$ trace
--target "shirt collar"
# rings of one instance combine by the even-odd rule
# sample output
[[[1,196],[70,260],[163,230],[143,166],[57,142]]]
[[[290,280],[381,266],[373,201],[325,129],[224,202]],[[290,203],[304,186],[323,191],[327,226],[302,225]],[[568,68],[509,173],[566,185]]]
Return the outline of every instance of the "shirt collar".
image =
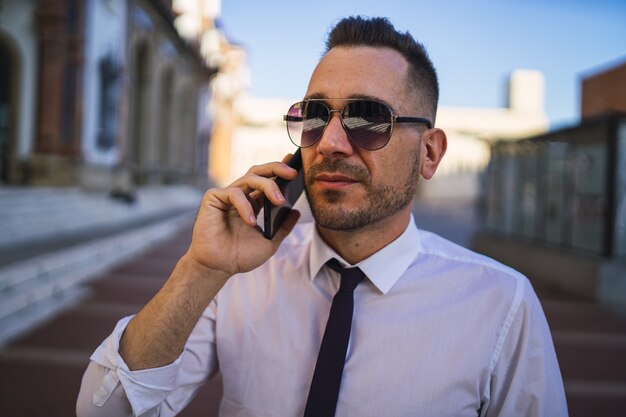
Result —
[[[369,257],[355,265],[351,265],[326,244],[319,234],[318,230],[314,226],[309,263],[311,280],[315,279],[321,269],[329,259],[335,258],[345,266],[359,266],[371,282],[384,294],[388,292],[408,268],[420,250],[419,234],[412,214],[409,223],[404,232],[396,239]]]

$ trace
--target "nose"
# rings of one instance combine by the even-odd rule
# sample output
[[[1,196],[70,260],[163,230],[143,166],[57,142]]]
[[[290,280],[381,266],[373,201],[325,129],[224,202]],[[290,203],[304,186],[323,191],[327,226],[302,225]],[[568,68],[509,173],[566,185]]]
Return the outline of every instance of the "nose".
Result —
[[[317,144],[317,152],[325,156],[328,156],[342,154],[348,156],[353,153],[354,149],[344,128],[341,121],[341,112],[338,110],[331,110],[329,121],[320,139]]]

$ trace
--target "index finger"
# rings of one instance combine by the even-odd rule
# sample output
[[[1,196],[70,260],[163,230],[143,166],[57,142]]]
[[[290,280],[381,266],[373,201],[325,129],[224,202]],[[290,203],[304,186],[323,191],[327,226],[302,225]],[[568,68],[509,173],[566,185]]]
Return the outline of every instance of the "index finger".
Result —
[[[285,155],[282,160],[282,163],[287,164],[287,163],[291,158],[294,155],[291,153],[289,153]]]

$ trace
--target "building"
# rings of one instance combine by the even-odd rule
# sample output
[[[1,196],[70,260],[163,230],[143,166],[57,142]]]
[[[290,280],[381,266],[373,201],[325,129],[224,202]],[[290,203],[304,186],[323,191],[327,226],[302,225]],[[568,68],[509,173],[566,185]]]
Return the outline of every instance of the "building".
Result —
[[[239,122],[234,130],[230,139],[231,147],[231,152],[228,156],[228,173],[227,182],[231,182],[244,174],[251,166],[281,159],[288,153],[294,153],[297,148],[293,145],[288,136],[283,116],[289,108],[298,99],[266,98],[258,98],[245,95],[240,95],[235,102],[234,107],[236,114],[240,115]]]
[[[149,184],[206,182],[210,125],[206,111],[210,97],[209,80],[215,73],[201,53],[200,43],[181,37],[175,26],[176,15],[171,1],[155,0],[26,0],[18,2],[3,2],[0,12],[0,184],[49,185],[78,185],[91,189],[131,188],[137,185]]]
[[[510,265],[545,284],[585,298],[599,301],[626,314],[626,111],[624,96],[626,89],[626,63],[582,79],[581,122],[577,125],[514,142],[502,140],[491,144],[492,157],[485,179],[485,205],[484,222],[488,232],[477,240],[477,249]]]
[[[587,118],[610,112],[626,112],[626,59],[621,59],[622,62],[603,70],[596,70],[582,79],[581,86],[581,118]]]

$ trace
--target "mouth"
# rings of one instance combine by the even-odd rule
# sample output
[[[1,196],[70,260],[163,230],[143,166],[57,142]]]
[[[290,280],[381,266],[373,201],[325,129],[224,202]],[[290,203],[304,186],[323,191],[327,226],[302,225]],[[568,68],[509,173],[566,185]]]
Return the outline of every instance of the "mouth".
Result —
[[[359,183],[360,181],[345,175],[340,174],[326,173],[315,175],[314,180],[316,183],[324,188],[331,189],[340,189]]]

